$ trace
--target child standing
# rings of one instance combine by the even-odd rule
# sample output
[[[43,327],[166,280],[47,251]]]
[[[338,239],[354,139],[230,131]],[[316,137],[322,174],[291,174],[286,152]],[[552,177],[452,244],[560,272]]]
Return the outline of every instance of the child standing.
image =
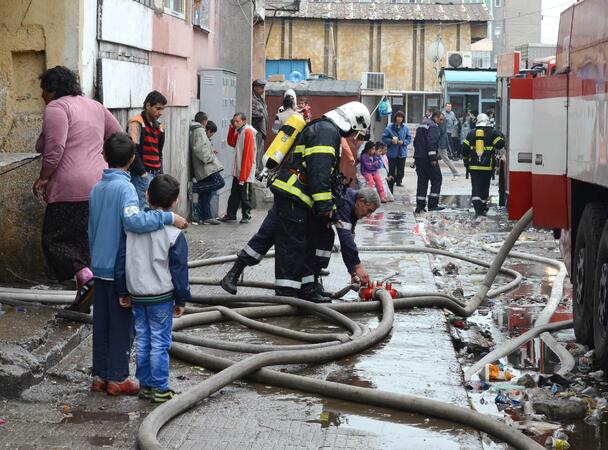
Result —
[[[131,395],[139,393],[139,385],[129,379],[129,362],[132,333],[132,314],[127,302],[117,299],[115,280],[115,265],[121,238],[125,230],[145,233],[160,229],[167,225],[173,224],[182,229],[188,225],[184,218],[169,212],[157,211],[140,211],[137,193],[127,171],[134,159],[135,146],[128,134],[120,132],[112,135],[104,145],[103,155],[109,167],[103,171],[102,179],[93,188],[90,195],[88,229],[92,261],[91,267],[95,278],[93,329],[93,362],[92,373],[94,377],[90,390],[98,392],[105,391],[110,395]]]
[[[394,197],[391,188],[394,182],[394,178],[388,174],[389,170],[388,160],[387,153],[387,147],[382,141],[377,141],[375,145],[377,153],[380,158],[382,162],[382,166],[380,169],[380,175],[383,182],[383,186],[387,201],[390,202],[394,201]]]
[[[169,388],[169,356],[168,351],[171,344],[172,318],[182,317],[185,307],[185,302],[191,299],[188,276],[188,248],[184,234],[173,225],[147,234],[136,234],[128,231],[119,251],[116,271],[117,277],[117,289],[122,302],[132,303],[135,324],[136,376],[140,383],[139,398],[149,399],[156,403],[164,403],[177,394]],[[179,194],[179,182],[171,175],[160,175],[152,180],[147,193],[147,199],[151,209],[166,212],[172,210],[176,205]]]
[[[365,145],[360,159],[361,165],[361,174],[365,179],[368,186],[371,187],[375,186],[380,196],[382,203],[386,203],[386,198],[382,179],[380,173],[380,169],[382,166],[381,158],[376,153],[376,149],[375,145],[372,141],[368,141]]]

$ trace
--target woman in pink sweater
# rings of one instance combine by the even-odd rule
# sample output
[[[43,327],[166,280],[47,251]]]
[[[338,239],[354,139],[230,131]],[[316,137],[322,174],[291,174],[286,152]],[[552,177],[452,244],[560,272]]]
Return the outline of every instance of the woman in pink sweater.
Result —
[[[102,155],[103,142],[115,132],[122,131],[119,123],[103,105],[82,95],[77,75],[66,67],[58,66],[44,72],[40,77],[42,93],[46,106],[43,117],[43,128],[35,148],[42,156],[42,166],[39,177],[33,185],[33,194],[47,202],[42,233],[42,244],[47,262],[59,282],[75,278],[79,289],[72,309],[88,309],[87,301],[91,298],[93,275],[89,267],[90,261],[88,234],[88,206],[89,194],[93,186],[101,177],[103,169],[107,167]]]

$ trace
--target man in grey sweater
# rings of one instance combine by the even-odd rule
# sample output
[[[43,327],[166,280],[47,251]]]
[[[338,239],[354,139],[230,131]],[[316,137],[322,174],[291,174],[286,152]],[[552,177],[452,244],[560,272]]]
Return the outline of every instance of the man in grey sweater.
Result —
[[[207,120],[207,116],[204,112],[200,112],[195,115],[195,120],[191,123],[190,130],[190,143],[192,170],[193,184],[192,192],[198,194],[198,203],[200,210],[199,224],[218,225],[222,223],[212,217],[210,206],[211,198],[214,192],[224,187],[225,183],[224,179],[220,173],[224,168],[218,159],[212,147],[210,140],[217,131],[217,127],[215,123]]]

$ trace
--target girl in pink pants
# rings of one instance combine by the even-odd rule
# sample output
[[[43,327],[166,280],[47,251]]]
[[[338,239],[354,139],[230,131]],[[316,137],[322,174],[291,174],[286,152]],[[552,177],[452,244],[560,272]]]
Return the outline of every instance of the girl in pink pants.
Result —
[[[369,187],[375,186],[381,199],[382,203],[386,203],[386,198],[382,178],[380,172],[382,165],[381,158],[376,153],[376,149],[373,142],[370,141],[366,143],[360,158],[361,167],[360,167],[362,176],[365,178],[366,182]]]

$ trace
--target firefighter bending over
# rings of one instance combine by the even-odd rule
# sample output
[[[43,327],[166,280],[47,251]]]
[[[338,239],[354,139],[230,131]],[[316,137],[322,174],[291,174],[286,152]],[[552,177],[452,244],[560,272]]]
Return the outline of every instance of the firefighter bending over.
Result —
[[[361,102],[350,102],[326,113],[323,117],[308,124],[299,135],[292,149],[283,162],[270,186],[274,196],[274,203],[258,232],[240,253],[234,265],[222,281],[222,287],[229,292],[236,293],[237,280],[246,266],[258,262],[274,243],[275,249],[275,291],[276,295],[296,297],[315,302],[326,302],[330,299],[322,295],[318,280],[321,264],[317,255],[331,250],[331,245],[327,249],[327,241],[333,243],[333,231],[331,225],[338,223],[338,203],[342,201],[343,185],[339,171],[341,138],[357,133],[366,134],[370,124],[370,112]],[[369,277],[361,264],[352,268],[362,280]],[[321,242],[323,249],[317,247]]]
[[[494,129],[487,115],[482,113],[477,116],[475,129],[469,132],[462,144],[463,160],[471,177],[472,191],[472,202],[475,210],[476,216],[482,215],[486,215],[488,208],[487,204],[488,200],[490,183],[495,170],[496,152],[504,147],[504,139],[502,135]]]

